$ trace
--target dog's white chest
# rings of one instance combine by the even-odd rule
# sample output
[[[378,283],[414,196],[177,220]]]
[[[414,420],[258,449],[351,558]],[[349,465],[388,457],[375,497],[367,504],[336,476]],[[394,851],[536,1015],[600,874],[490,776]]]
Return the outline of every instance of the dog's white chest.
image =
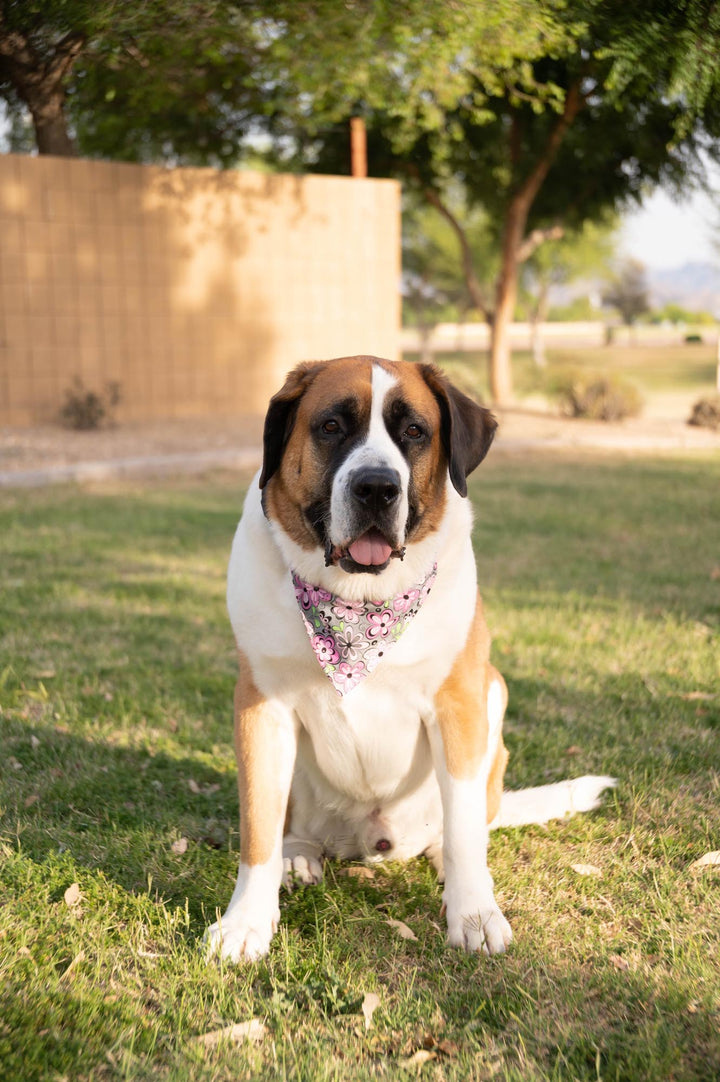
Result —
[[[322,798],[333,804],[347,801],[372,804],[384,802],[413,788],[426,776],[431,766],[430,750],[422,718],[430,707],[422,693],[405,685],[402,690],[378,672],[341,699],[333,689],[305,704],[298,703],[296,709],[307,738],[303,742],[303,764]]]

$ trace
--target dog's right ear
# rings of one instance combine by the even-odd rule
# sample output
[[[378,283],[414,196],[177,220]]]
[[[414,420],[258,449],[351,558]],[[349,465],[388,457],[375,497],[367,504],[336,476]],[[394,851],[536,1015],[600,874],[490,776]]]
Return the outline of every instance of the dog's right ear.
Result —
[[[264,423],[263,446],[264,450],[262,469],[258,486],[263,489],[280,465],[284,451],[293,429],[298,404],[302,396],[310,385],[321,366],[321,362],[304,362],[295,367],[287,376],[285,384],[271,399]]]

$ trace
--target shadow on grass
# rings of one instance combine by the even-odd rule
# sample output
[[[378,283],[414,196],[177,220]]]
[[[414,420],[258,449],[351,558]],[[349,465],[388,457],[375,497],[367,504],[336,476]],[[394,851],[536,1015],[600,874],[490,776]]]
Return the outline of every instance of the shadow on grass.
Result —
[[[90,739],[10,721],[4,724],[4,749],[12,769],[6,772],[0,790],[5,810],[3,835],[36,863],[67,853],[77,865],[98,870],[128,892],[153,892],[172,904],[187,905],[192,919],[200,924],[207,918],[206,907],[225,906],[232,888],[229,876],[236,866],[238,853],[236,776],[233,768],[223,772],[190,758],[113,746],[100,739]],[[217,881],[219,873],[227,878],[227,897],[212,897],[208,881]]]

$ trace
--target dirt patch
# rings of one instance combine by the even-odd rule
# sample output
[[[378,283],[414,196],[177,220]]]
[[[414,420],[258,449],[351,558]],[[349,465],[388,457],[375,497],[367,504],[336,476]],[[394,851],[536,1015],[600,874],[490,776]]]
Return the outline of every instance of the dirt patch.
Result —
[[[147,458],[178,456],[183,457],[214,452],[231,452],[261,447],[263,422],[258,417],[244,416],[232,418],[179,419],[141,423],[136,422],[90,431],[78,432],[50,425],[27,428],[0,427],[0,471],[13,472],[65,467],[81,463],[137,460]]]
[[[76,432],[50,425],[28,428],[0,428],[0,481],[9,484],[21,481],[21,474],[33,474],[36,484],[47,474],[47,480],[77,479],[87,475],[108,476],[113,473],[153,471],[158,468],[168,472],[217,466],[252,465],[259,460],[262,441],[262,420],[254,416],[172,420],[125,424],[88,432]],[[494,452],[520,453],[529,449],[579,449],[655,453],[720,448],[720,433],[686,425],[684,416],[664,417],[658,413],[617,423],[607,423],[568,419],[539,408],[515,408],[496,411],[500,424]],[[84,474],[76,468],[88,466]]]

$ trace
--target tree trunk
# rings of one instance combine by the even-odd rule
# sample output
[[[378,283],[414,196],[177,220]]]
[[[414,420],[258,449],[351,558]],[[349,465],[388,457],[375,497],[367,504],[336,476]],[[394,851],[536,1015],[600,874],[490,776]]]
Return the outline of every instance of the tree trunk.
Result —
[[[533,311],[531,323],[531,347],[533,359],[537,367],[543,369],[547,367],[543,335],[541,327],[546,317],[548,304],[549,284],[548,280],[541,280],[536,304]]]
[[[558,119],[532,169],[510,200],[505,219],[502,248],[502,261],[496,289],[495,315],[491,341],[490,380],[493,400],[500,404],[512,401],[513,394],[509,329],[513,318],[517,294],[519,265],[544,238],[555,234],[560,227],[551,227],[549,231],[539,230],[524,238],[528,216],[534,201],[548,174],[567,129],[571,125],[583,103],[579,80],[568,88],[563,113]],[[510,132],[511,158],[514,165],[518,154],[512,143],[519,137],[518,119],[514,115]]]
[[[418,327],[420,343],[420,359],[423,364],[432,364],[434,359],[433,351],[431,347],[431,340],[433,329],[433,325],[421,323]]]
[[[522,200],[515,197],[511,202],[506,216],[503,240],[501,267],[497,281],[494,317],[491,329],[490,384],[492,400],[499,405],[511,402],[513,397],[513,387],[511,363],[510,328],[514,315],[518,283],[518,251],[527,218],[527,211]]]
[[[32,116],[39,153],[74,157],[77,151],[68,131],[64,111],[64,82],[85,44],[84,35],[72,32],[57,42],[51,57],[43,57],[37,52],[32,43],[22,32],[8,29],[4,24],[2,7],[0,4],[0,61],[3,76],[12,86],[19,99],[26,105]]]
[[[33,119],[38,150],[40,155],[77,156],[77,149],[68,132],[63,107],[63,93],[55,91],[49,98],[37,103],[27,103]]]

